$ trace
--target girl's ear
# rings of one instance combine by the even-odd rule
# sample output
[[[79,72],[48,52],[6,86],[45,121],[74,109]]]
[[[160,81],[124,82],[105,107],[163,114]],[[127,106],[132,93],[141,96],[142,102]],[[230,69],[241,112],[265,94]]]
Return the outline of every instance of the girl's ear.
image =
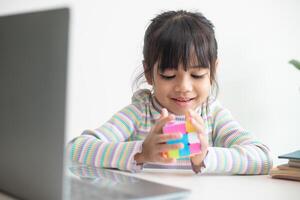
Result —
[[[143,61],[143,65],[144,73],[146,80],[149,85],[153,85],[152,80],[152,79],[151,75],[149,71],[147,73],[147,66],[144,60]]]

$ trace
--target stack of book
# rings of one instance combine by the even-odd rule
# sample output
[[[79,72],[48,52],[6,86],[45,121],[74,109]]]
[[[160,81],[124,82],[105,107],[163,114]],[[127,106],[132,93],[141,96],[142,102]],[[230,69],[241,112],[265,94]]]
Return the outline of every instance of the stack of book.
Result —
[[[300,150],[279,156],[278,158],[283,159],[288,159],[288,163],[280,165],[277,166],[271,169],[270,174],[272,178],[287,179],[293,180],[300,181]]]

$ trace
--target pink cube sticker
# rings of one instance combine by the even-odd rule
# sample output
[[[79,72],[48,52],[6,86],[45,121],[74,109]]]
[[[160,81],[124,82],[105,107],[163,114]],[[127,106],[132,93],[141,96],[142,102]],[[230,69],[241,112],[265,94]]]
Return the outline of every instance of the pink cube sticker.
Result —
[[[189,148],[190,146],[190,150],[191,154],[199,154],[201,151],[201,147],[200,143],[192,143],[194,144],[190,144]]]
[[[186,130],[185,123],[180,123],[173,122],[166,124],[163,128],[163,132],[166,133],[186,133]]]

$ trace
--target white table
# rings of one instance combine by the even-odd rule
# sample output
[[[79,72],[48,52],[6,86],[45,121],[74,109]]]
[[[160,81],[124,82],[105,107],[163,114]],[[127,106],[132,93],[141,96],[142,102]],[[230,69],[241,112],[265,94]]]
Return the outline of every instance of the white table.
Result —
[[[300,182],[286,180],[274,179],[267,175],[243,176],[222,175],[208,174],[196,175],[192,172],[188,171],[168,170],[156,169],[158,170],[150,169],[145,169],[142,173],[134,174],[132,175],[134,176],[153,181],[170,185],[191,189],[192,192],[188,199],[195,200],[208,200],[215,199],[230,200],[234,199],[253,200],[261,199],[280,200],[284,199],[293,200],[300,200]]]
[[[190,171],[182,170],[149,169],[144,169],[144,171],[140,173],[132,174],[125,172],[119,172],[129,175],[165,184],[191,189],[192,192],[188,199],[193,200],[210,200],[214,199],[231,200],[235,199],[252,200],[262,199],[279,200],[285,199],[292,200],[300,200],[300,182],[285,180],[273,179],[266,175],[252,176],[245,176],[247,175],[240,176],[207,174],[197,175]],[[13,200],[15,199],[0,193],[0,200]]]

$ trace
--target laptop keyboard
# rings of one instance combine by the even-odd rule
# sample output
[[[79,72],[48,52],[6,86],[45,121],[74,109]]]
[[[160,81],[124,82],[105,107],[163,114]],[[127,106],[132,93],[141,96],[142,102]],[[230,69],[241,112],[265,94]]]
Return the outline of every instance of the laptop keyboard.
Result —
[[[189,194],[189,190],[184,189],[165,185],[122,174],[114,170],[110,170],[101,168],[97,168],[83,165],[79,166],[74,165],[68,168],[69,175],[66,176],[65,183],[65,192],[65,196],[64,200],[95,200],[102,199],[106,200],[131,199],[151,199],[155,198],[160,199],[179,199],[185,197]]]
[[[78,200],[94,200],[103,199],[107,200],[114,199],[134,199],[134,196],[128,191],[130,191],[128,187],[133,187],[139,180],[133,177],[123,175],[117,173],[113,173],[108,170],[93,167],[89,166],[78,166],[74,165],[71,167],[69,167],[69,171],[72,172],[65,181],[66,190],[65,199]]]
[[[69,185],[70,186],[69,191],[70,192],[67,196],[71,197],[68,199],[75,200],[94,200],[103,199],[107,200],[114,199],[131,199],[132,197],[131,195],[115,190],[112,189],[113,185],[108,185],[104,186],[104,185],[99,183],[99,184],[96,183],[92,180],[87,179],[85,180],[74,178],[70,178]]]

